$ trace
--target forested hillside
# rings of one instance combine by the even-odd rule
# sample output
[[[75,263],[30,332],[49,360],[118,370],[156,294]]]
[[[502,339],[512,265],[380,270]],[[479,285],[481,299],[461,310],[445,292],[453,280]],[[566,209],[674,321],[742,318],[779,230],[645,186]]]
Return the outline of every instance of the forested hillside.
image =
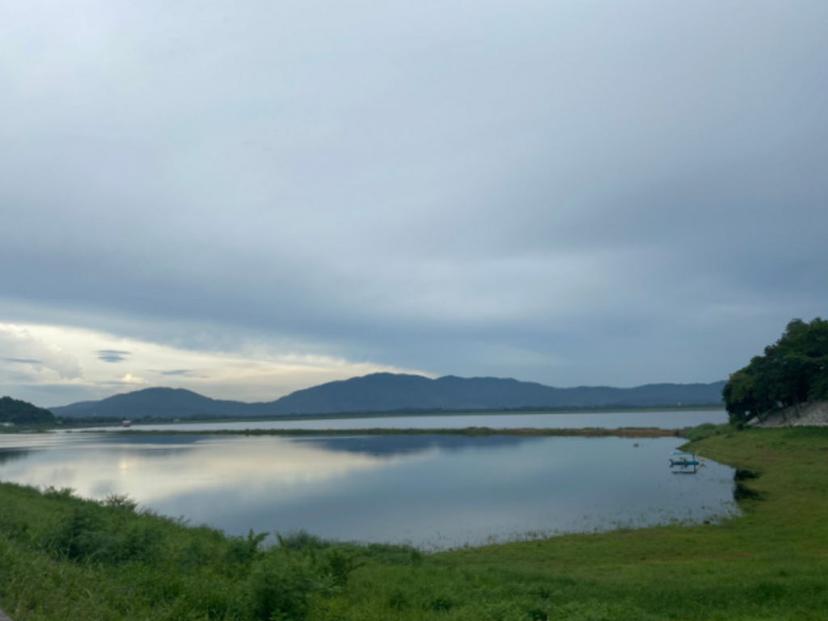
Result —
[[[748,365],[732,374],[723,391],[726,405],[732,421],[743,422],[780,408],[795,406],[805,402],[828,399],[828,321],[817,318],[808,323],[796,318],[788,324],[779,340],[765,348],[763,355],[754,356]]]

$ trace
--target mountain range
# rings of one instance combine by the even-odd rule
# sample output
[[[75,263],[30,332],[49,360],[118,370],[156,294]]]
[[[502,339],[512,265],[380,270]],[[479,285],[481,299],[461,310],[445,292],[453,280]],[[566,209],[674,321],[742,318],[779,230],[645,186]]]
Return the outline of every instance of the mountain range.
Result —
[[[150,388],[113,396],[97,401],[86,401],[50,408],[55,415],[68,418],[142,418],[245,417],[414,411],[505,410],[548,408],[645,407],[701,405],[720,405],[725,382],[685,384],[664,383],[625,388],[590,386],[559,388],[511,379],[483,377],[468,378],[446,376],[434,379],[417,375],[377,373],[302,389],[270,402],[251,403],[213,399],[185,389]]]

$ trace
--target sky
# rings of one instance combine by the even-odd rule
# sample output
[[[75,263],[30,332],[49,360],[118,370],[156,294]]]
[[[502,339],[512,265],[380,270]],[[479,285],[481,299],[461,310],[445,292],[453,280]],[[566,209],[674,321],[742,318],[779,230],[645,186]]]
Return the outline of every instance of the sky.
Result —
[[[157,385],[191,388],[212,397],[266,401],[308,385],[378,371],[511,377],[560,386],[723,380],[780,335],[789,319],[828,316],[828,3],[821,1],[440,1],[231,1],[0,0],[0,392],[49,406]]]

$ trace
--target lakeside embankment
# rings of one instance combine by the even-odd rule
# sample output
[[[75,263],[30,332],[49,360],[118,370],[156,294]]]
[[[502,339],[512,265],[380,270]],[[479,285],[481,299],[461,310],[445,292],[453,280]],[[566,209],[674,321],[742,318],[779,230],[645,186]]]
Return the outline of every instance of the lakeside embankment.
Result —
[[[814,401],[777,410],[751,424],[758,427],[828,427],[828,401]]]
[[[280,548],[261,550],[257,537],[230,538],[207,528],[192,528],[157,516],[137,514],[123,499],[112,499],[106,507],[53,491],[45,494],[10,484],[0,484],[0,604],[18,621],[69,621],[73,619],[244,620],[290,619],[358,621],[442,619],[453,621],[553,619],[562,621],[664,619],[748,621],[825,619],[828,608],[828,497],[828,429],[750,429],[742,431],[722,427],[688,431],[691,451],[740,468],[740,504],[744,515],[714,525],[678,525],[586,535],[572,535],[425,555],[404,546],[357,546],[325,544],[306,536],[288,538]]]

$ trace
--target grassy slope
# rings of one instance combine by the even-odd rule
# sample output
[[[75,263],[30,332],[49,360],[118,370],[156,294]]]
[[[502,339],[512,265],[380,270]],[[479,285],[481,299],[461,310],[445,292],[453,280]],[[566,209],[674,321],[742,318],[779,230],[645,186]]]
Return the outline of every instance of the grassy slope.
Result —
[[[762,472],[759,478],[746,482],[764,498],[742,501],[745,515],[720,525],[689,527],[676,526],[575,536],[457,551],[424,557],[392,549],[354,550],[362,566],[352,573],[346,585],[313,590],[307,618],[322,620],[438,619],[453,620],[680,620],[828,619],[828,429],[767,429],[712,436],[698,442],[695,449],[713,459]],[[205,530],[186,529],[169,522],[101,509],[110,520],[112,515],[131,525],[147,523],[150,532],[136,538],[164,551],[147,563],[136,557],[122,564],[65,561],[38,546],[79,501],[46,497],[16,486],[0,485],[0,603],[17,621],[89,619],[256,619],[255,604],[261,593],[262,567],[305,567],[304,557],[258,555],[252,563],[244,556],[244,544]],[[277,584],[292,584],[289,577],[297,571],[273,571]],[[313,573],[329,581],[330,570]]]
[[[720,525],[689,527],[675,526],[601,534],[560,537],[539,542],[502,545],[440,554],[417,567],[367,566],[353,578],[351,588],[332,605],[342,619],[499,619],[705,619],[739,620],[756,619],[828,619],[828,430],[753,430],[707,438],[693,447],[711,458],[761,472],[760,478],[747,482],[765,498],[742,501],[745,515]],[[428,615],[424,612],[448,608]]]

